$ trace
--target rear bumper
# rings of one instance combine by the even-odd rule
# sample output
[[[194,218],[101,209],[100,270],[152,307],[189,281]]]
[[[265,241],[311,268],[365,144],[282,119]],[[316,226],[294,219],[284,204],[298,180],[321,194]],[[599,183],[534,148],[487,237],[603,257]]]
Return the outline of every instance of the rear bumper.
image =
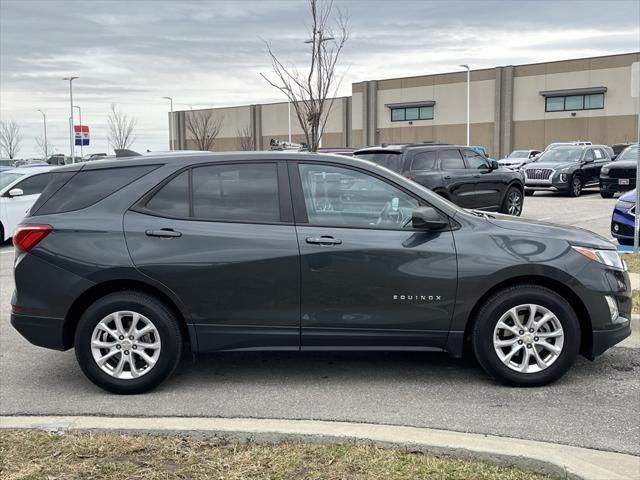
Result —
[[[58,350],[67,350],[64,340],[64,332],[65,318],[41,317],[11,313],[11,325],[26,339],[31,343],[37,346]]]
[[[601,191],[608,192],[620,192],[629,191],[634,189],[636,185],[635,178],[629,178],[629,185],[621,185],[618,178],[600,177],[600,187]]]
[[[631,335],[631,324],[630,320],[625,318],[623,323],[621,322],[620,326],[614,329],[602,330],[594,330],[592,333],[592,349],[589,357],[593,359]]]

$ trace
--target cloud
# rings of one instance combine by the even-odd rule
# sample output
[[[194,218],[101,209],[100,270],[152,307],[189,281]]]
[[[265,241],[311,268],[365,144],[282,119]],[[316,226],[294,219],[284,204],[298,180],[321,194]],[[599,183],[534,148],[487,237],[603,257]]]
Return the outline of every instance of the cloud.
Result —
[[[124,112],[138,118],[136,149],[167,149],[168,102],[160,97],[173,96],[176,109],[281,101],[281,95],[265,83],[258,74],[271,71],[263,42],[268,40],[286,63],[303,67],[308,53],[308,24],[305,1],[185,1],[117,0],[105,2],[0,0],[0,117],[21,123],[25,139],[22,156],[33,156],[36,152],[33,138],[41,133],[42,123],[38,108],[47,112],[49,136],[59,151],[68,151],[69,85],[60,78],[72,74],[81,77],[74,82],[74,102],[83,108],[83,120],[92,128],[92,151],[106,151],[106,119],[110,103],[117,103]],[[351,82],[451,71],[463,62],[479,68],[626,52],[640,50],[640,5],[634,1],[609,1],[604,9],[599,1],[423,1],[335,0],[335,5],[349,15],[352,33],[341,64],[346,72],[340,94],[349,95]]]

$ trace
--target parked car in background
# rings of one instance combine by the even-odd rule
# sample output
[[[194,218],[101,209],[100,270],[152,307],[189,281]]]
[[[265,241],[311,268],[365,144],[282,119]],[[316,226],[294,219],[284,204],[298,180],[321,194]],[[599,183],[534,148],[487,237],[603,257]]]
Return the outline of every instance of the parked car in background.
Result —
[[[445,351],[455,357],[472,352],[488,375],[507,385],[532,387],[552,383],[568,371],[579,353],[592,359],[629,336],[632,305],[629,275],[613,244],[592,232],[460,208],[394,172],[357,158],[305,153],[257,152],[181,154],[170,156],[146,156],[62,167],[16,232],[14,274],[16,289],[12,302],[11,325],[33,344],[57,350],[74,348],[78,364],[88,378],[102,389],[122,394],[142,393],[160,384],[174,372],[185,350],[194,354],[231,351]],[[475,152],[462,147],[421,151],[439,162]],[[45,375],[74,374],[65,362],[33,363]]]
[[[613,144],[611,147],[614,153],[614,156],[617,157],[623,151],[633,143],[616,143],[618,144]],[[614,159],[613,156],[612,159]]]
[[[583,188],[600,184],[600,174],[602,167],[611,163],[609,155],[604,147],[599,145],[560,145],[546,151],[533,163],[526,166],[523,170],[525,177],[525,195],[533,195],[535,191],[555,191],[574,197],[580,196]]]
[[[585,146],[592,145],[592,142],[588,141],[584,141],[578,140],[577,141],[563,142],[556,142],[549,144],[545,150],[549,150],[554,149],[558,147],[571,146]]]
[[[50,156],[49,156],[46,161],[48,164],[53,165],[64,165],[68,163],[70,163],[69,160],[66,155],[62,154],[55,154]]]
[[[636,185],[636,175],[639,158],[639,150],[638,145],[630,145],[617,157],[615,161],[602,167],[600,178],[600,193],[603,198],[612,198],[618,192],[622,192],[635,189]]]
[[[353,153],[358,149],[350,147],[322,147],[317,149],[317,153],[335,154],[340,155],[349,156],[353,156]]]
[[[404,144],[365,148],[354,152],[354,156],[371,161],[396,172],[428,188],[464,208],[489,210],[519,216],[522,212],[524,201],[522,176],[517,172],[500,167],[495,160],[490,160],[468,147],[451,145],[415,144]]]
[[[52,166],[42,166],[29,168],[20,167],[0,173],[0,240],[5,241],[11,238],[16,227],[20,222],[45,188],[51,177]]]
[[[3,159],[0,159],[0,166],[3,167],[8,167],[13,168],[14,166],[14,160],[5,158],[1,158]]]
[[[633,245],[634,241],[634,235],[636,208],[636,193],[635,189],[622,195],[617,201],[612,214],[611,227],[611,235],[622,245]]]
[[[81,160],[82,162],[98,160],[108,157],[106,153],[95,153],[93,154],[88,154],[83,156]]]
[[[517,170],[521,168],[525,165],[535,160],[536,157],[542,153],[541,151],[537,150],[514,150],[506,157],[498,161],[500,166],[512,169]]]

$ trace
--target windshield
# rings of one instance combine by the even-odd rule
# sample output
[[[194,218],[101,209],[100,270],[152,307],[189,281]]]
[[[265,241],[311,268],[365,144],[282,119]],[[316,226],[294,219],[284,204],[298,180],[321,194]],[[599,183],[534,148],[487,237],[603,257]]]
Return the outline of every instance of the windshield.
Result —
[[[508,158],[527,158],[529,155],[529,151],[513,151],[509,156]]]
[[[554,148],[556,149],[549,150],[545,152],[539,157],[538,161],[542,163],[545,162],[576,162],[580,160],[582,153],[582,148]]]
[[[13,182],[23,175],[22,173],[0,173],[0,190],[4,189],[6,187]]]
[[[618,156],[616,160],[627,160],[638,161],[639,159],[639,147],[637,146],[632,146],[627,148]]]
[[[389,169],[395,172],[402,172],[402,153],[398,152],[374,152],[368,153],[356,154],[357,158],[361,158],[372,162]]]

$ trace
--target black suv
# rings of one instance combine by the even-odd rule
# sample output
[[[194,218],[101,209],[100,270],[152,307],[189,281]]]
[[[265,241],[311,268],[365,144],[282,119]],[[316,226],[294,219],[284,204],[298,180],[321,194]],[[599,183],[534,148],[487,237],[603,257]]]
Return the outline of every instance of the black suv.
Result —
[[[524,168],[526,195],[533,195],[535,191],[555,191],[574,197],[579,197],[584,187],[599,186],[601,169],[612,162],[607,147],[600,145],[568,145],[546,150],[534,163],[529,164]]]
[[[615,193],[633,190],[636,185],[636,176],[639,157],[639,149],[638,145],[630,145],[619,154],[615,161],[606,165],[601,169],[600,178],[600,193],[603,198],[613,198]]]
[[[192,352],[284,350],[289,351],[365,350],[445,351],[457,357],[471,350],[488,373],[505,384],[532,386],[553,382],[567,371],[579,352],[592,359],[630,334],[631,296],[629,277],[613,243],[582,230],[524,221],[516,217],[464,210],[427,189],[369,161],[349,157],[306,153],[265,152],[212,154],[204,152],[74,164],[52,171],[52,179],[13,236],[16,249],[11,324],[35,345],[61,350],[74,347],[81,369],[97,385],[117,393],[139,393],[157,385],[174,371],[184,349]]]
[[[464,208],[488,210],[518,216],[522,213],[524,196],[523,178],[521,174],[499,166],[495,160],[490,160],[470,148],[452,145],[409,144],[411,145],[384,145],[380,147],[371,147],[354,152],[354,156],[368,160],[394,171],[430,189],[443,197]]]

